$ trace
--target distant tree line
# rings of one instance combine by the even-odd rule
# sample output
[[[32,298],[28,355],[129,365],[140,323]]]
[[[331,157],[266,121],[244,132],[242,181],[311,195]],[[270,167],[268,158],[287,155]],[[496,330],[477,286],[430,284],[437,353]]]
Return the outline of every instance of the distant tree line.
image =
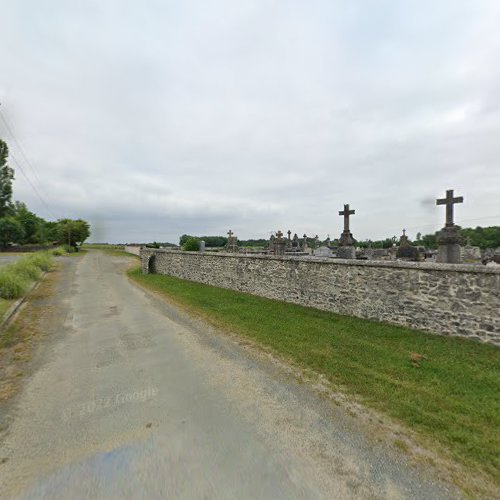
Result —
[[[33,245],[57,242],[75,248],[83,243],[90,235],[90,227],[88,223],[81,219],[74,220],[70,219],[60,219],[56,222],[45,220],[29,210],[26,205],[22,202],[12,200],[13,191],[14,171],[7,163],[8,155],[8,145],[0,138],[0,246],[5,247],[11,244],[22,245]]]
[[[221,236],[198,236],[183,234],[180,238],[179,242],[179,246],[183,247],[189,239],[193,239],[206,241],[205,242],[206,247],[224,247],[227,243],[227,237]]]
[[[487,248],[496,248],[500,247],[500,226],[482,227],[478,226],[475,228],[465,228],[461,229],[461,234],[463,238],[463,245],[469,242],[473,246],[477,246],[484,250]],[[417,232],[416,238],[412,243],[413,245],[420,246],[430,249],[435,249],[438,247],[437,238],[439,231],[432,234],[423,235]],[[399,243],[399,237],[393,236],[394,237],[376,241],[366,240],[358,243],[360,247],[385,248],[390,248],[395,243]]]

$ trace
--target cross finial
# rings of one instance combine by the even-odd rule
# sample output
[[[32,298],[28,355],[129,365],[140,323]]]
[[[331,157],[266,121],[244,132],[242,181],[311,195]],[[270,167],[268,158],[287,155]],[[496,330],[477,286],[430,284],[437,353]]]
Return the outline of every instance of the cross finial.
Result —
[[[279,230],[276,235],[279,241],[280,240],[281,240],[283,236],[283,232],[282,234],[281,230]]]
[[[403,236],[407,235],[406,234],[406,229],[403,229],[402,232],[403,232]]]
[[[450,227],[454,226],[453,205],[457,203],[463,203],[463,196],[457,197],[453,196],[455,190],[451,189],[446,191],[446,197],[442,199],[437,199],[436,202],[437,205],[446,205],[446,227]]]
[[[229,230],[227,234],[228,234],[229,238],[233,238],[232,237],[234,233],[233,234],[232,230]]]
[[[354,215],[355,214],[355,210],[350,210],[350,205],[348,204],[344,204],[344,209],[343,211],[339,211],[339,215],[344,217],[344,231],[349,232],[349,219],[350,215]]]

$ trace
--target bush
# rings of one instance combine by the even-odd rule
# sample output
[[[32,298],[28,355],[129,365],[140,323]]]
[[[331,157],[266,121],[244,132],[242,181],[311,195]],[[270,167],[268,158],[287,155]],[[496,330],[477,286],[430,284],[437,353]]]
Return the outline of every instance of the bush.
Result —
[[[53,256],[61,256],[65,254],[66,253],[64,248],[60,247],[58,247],[50,251]]]
[[[75,253],[77,250],[73,246],[65,244],[62,248],[67,253]]]
[[[0,297],[6,299],[15,299],[21,297],[27,291],[29,284],[29,280],[17,273],[9,266],[8,268],[0,269]]]
[[[51,255],[47,252],[38,252],[31,255],[25,259],[22,259],[31,263],[39,268],[43,271],[49,271],[52,266],[52,260]]]
[[[188,239],[187,239],[183,246],[182,245],[182,250],[187,251],[199,251],[200,243],[198,239],[196,238],[192,237]]]

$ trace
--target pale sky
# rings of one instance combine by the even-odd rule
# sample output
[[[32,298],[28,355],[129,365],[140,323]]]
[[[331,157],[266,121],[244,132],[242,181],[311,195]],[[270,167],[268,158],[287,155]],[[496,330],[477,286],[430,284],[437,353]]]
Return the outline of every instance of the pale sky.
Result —
[[[0,119],[0,137],[4,138],[45,203],[35,193],[16,165],[15,196],[44,218],[81,217],[93,223],[93,241],[126,242],[177,241],[180,234],[225,234],[230,227],[240,239],[265,237],[278,230],[338,238],[344,221],[337,214],[347,202],[357,211],[352,220],[352,234],[360,240],[399,235],[404,226],[411,237],[439,229],[444,223],[444,207],[435,207],[435,199],[451,188],[466,201],[455,209],[456,222],[464,227],[500,225],[500,1],[460,0],[405,1],[359,0],[212,0],[115,0],[0,0],[0,108],[31,162],[29,166]]]

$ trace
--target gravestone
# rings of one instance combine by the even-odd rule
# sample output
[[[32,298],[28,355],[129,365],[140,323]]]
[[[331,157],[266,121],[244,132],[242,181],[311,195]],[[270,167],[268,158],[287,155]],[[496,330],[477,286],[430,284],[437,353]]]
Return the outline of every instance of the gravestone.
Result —
[[[461,263],[460,242],[461,242],[460,227],[454,224],[454,204],[463,203],[463,197],[453,197],[454,190],[447,190],[445,198],[436,200],[437,205],[446,205],[446,220],[444,228],[437,234],[438,251],[437,262],[442,263]]]
[[[204,252],[206,248],[206,244],[204,240],[201,240],[199,244],[199,248],[200,252]]]
[[[239,253],[239,248],[237,244],[237,238],[231,230],[229,230],[227,234],[228,234],[228,238],[225,250],[228,252],[235,253]]]
[[[288,230],[287,233],[288,237],[286,243],[286,247],[287,249],[291,249],[292,245],[291,234],[291,230]]]
[[[276,237],[274,241],[274,254],[277,255],[281,255],[279,256],[285,255],[285,250],[287,242],[286,241],[283,237],[283,234],[280,229],[276,234]]]
[[[400,237],[399,246],[396,253],[396,259],[410,261],[419,261],[420,257],[419,252],[417,248],[411,245],[410,239],[406,236],[406,231],[407,230],[403,229],[403,235]]]
[[[331,249],[325,246],[322,246],[314,250],[313,255],[317,257],[330,257],[332,256],[332,252]]]
[[[465,247],[461,247],[461,257],[463,261],[470,262],[480,262],[482,258],[482,255],[480,247],[472,245],[470,237],[468,237],[466,243]]]
[[[355,210],[350,210],[349,204],[344,204],[344,211],[339,211],[339,215],[344,217],[344,229],[340,237],[339,243],[339,247],[337,251],[337,257],[345,259],[355,259],[356,255],[354,246],[356,242],[352,235],[350,231],[350,215],[355,215]]]

